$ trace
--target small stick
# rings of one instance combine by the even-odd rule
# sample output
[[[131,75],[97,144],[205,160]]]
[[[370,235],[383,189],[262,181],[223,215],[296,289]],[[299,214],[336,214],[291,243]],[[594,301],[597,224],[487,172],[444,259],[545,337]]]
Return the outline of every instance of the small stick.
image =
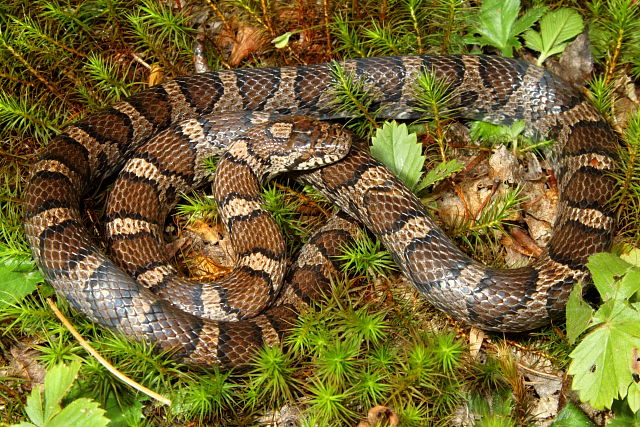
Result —
[[[47,302],[56,316],[78,341],[81,346],[103,365],[106,369],[123,382],[133,388],[166,405],[171,406],[172,402],[167,398],[145,387],[129,378],[119,371],[98,353],[77,331],[59,310],[53,301],[49,298],[47,298]]]

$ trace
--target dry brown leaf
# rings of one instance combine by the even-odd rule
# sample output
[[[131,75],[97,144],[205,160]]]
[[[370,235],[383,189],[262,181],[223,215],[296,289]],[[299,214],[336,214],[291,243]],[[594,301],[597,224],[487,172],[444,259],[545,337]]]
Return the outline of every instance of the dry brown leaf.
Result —
[[[504,145],[500,145],[489,158],[488,162],[490,167],[489,172],[489,177],[494,180],[498,180],[504,183],[513,184],[520,183],[522,179],[522,175],[521,168],[515,155]]]
[[[164,80],[164,69],[158,64],[152,64],[150,67],[150,72],[148,80],[149,86],[153,86],[162,83]]]
[[[541,255],[543,251],[536,243],[531,237],[521,230],[517,228],[512,228],[510,232],[511,237],[517,242],[520,247],[524,249],[526,255],[533,256],[537,257]]]
[[[189,237],[192,243],[189,253],[184,257],[190,276],[202,279],[214,280],[228,273],[234,265],[234,254],[230,241],[222,231],[221,225],[217,224],[210,224],[204,221],[197,220],[185,226],[182,234]]]
[[[197,254],[190,254],[188,265],[190,278],[191,277],[197,280],[215,280],[229,273],[231,269],[227,267],[220,266],[213,260],[203,255]]]
[[[8,358],[10,362],[8,367],[2,370],[2,376],[13,377],[24,379],[34,384],[43,384],[46,371],[44,367],[37,359],[40,353],[31,346],[35,343],[21,343],[10,348],[10,355]]]
[[[480,329],[475,327],[471,327],[469,334],[469,352],[471,357],[476,358],[480,351],[485,337],[485,333]]]
[[[269,39],[262,29],[254,26],[238,24],[235,30],[235,34],[230,34],[226,31],[222,32],[219,36],[215,38],[215,42],[219,49],[224,52],[230,52],[228,62],[229,67],[235,67],[239,65],[241,61],[251,54],[260,50],[269,44]]]
[[[196,219],[186,225],[184,228],[196,234],[198,237],[200,239],[207,243],[214,244],[218,243],[223,239],[223,235],[219,227],[215,224],[213,225],[207,222]]]
[[[395,427],[399,425],[399,418],[397,414],[391,408],[384,406],[375,406],[368,411],[367,417],[367,421],[361,421],[358,425],[358,427],[363,427],[386,426]]]

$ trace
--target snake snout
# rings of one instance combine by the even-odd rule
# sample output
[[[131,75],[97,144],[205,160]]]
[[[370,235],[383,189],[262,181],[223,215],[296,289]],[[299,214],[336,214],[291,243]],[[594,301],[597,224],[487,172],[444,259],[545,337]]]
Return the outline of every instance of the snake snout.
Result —
[[[290,127],[286,148],[296,160],[292,161],[289,168],[298,170],[309,169],[336,162],[348,154],[351,143],[351,134],[340,125],[320,121],[312,118],[302,116],[291,118],[287,121]]]
[[[321,149],[329,155],[337,156],[337,159],[332,161],[340,159],[347,155],[350,150],[353,138],[353,134],[340,124],[333,124],[323,123],[326,127],[324,130],[324,135],[322,141],[322,145]]]

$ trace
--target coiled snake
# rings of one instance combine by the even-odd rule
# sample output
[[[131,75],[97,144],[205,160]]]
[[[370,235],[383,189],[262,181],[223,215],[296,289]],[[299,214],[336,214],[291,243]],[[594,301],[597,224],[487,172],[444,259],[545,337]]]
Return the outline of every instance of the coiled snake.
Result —
[[[520,331],[536,328],[561,314],[572,285],[587,276],[585,265],[590,254],[609,249],[614,226],[613,212],[606,206],[616,189],[612,174],[618,140],[606,122],[580,94],[558,78],[537,67],[513,59],[485,56],[450,56],[446,55],[355,59],[339,63],[344,70],[362,79],[375,100],[372,108],[383,118],[414,119],[420,116],[415,99],[415,78],[422,70],[432,70],[451,85],[461,117],[507,124],[524,119],[530,132],[557,140],[556,173],[560,195],[559,212],[547,250],[528,267],[511,270],[497,270],[479,265],[457,249],[425,213],[419,201],[362,148],[353,148],[345,160],[299,175],[298,179],[310,184],[377,235],[392,254],[400,269],[434,306],[470,324],[489,330]],[[331,90],[332,72],[329,63],[308,66],[220,71],[182,77],[151,88],[69,126],[40,153],[24,197],[25,229],[37,264],[58,293],[93,320],[137,337],[146,337],[166,348],[179,348],[179,356],[192,363],[240,364],[256,346],[278,342],[290,316],[286,302],[244,321],[214,321],[181,311],[143,286],[109,260],[95,244],[82,221],[81,196],[118,171],[151,136],[167,128],[191,147],[204,139],[214,117],[244,111],[264,111],[274,115],[303,115],[325,120],[343,116],[333,110]],[[194,157],[177,155],[171,163],[182,179],[195,182],[194,169],[181,162],[194,162]],[[151,287],[163,292],[151,261],[133,275],[151,277]],[[149,166],[162,165],[162,149],[153,154],[142,152]],[[130,225],[141,217],[120,215],[119,221]],[[202,304],[195,304],[189,311],[202,310]],[[330,240],[319,235],[318,245]]]

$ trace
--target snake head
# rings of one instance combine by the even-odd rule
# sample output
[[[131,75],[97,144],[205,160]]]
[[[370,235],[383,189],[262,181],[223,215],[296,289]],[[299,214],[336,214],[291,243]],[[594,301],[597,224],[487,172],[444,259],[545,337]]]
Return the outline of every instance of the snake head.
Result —
[[[271,140],[271,154],[268,158],[272,164],[278,164],[282,167],[281,171],[300,170],[308,170],[336,162],[346,156],[351,146],[352,133],[345,129],[339,124],[323,122],[319,120],[303,116],[295,116],[265,123],[265,129],[266,137]]]

